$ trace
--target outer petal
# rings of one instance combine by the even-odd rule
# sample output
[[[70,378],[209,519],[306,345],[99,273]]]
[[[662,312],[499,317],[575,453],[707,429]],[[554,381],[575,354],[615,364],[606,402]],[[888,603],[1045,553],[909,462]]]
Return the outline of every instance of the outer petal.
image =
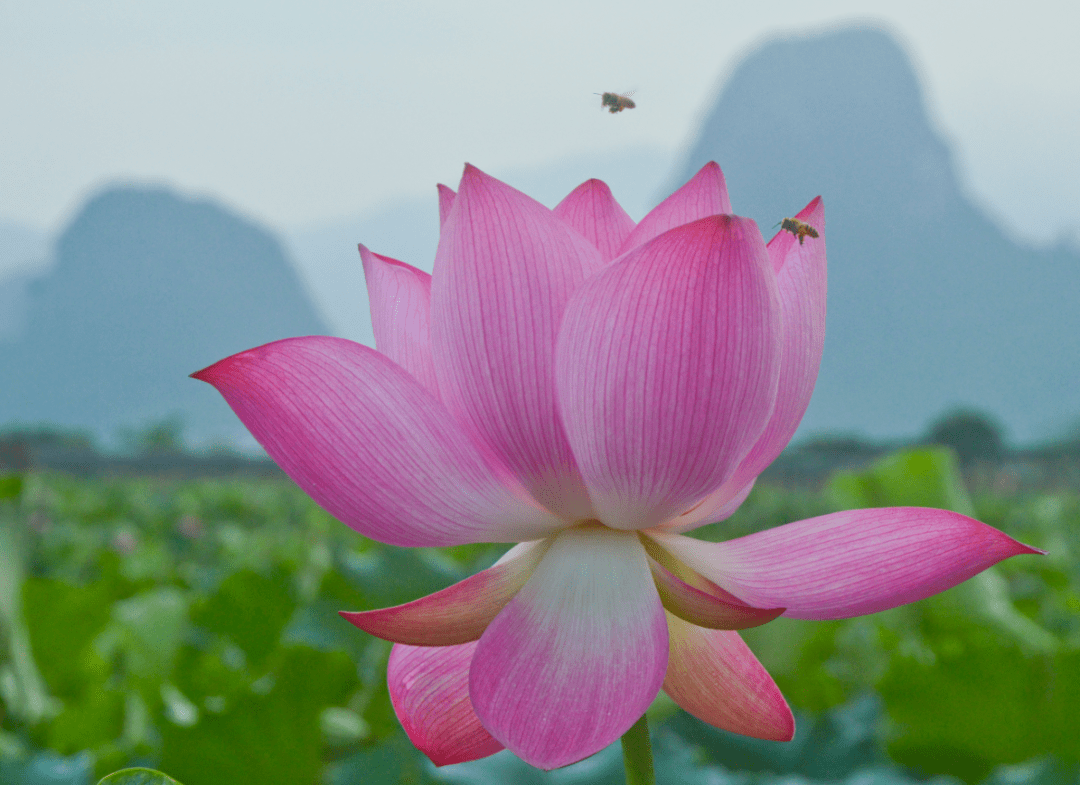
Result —
[[[439,207],[440,227],[446,222],[456,196],[455,192],[449,187],[442,184],[437,185],[439,200]]]
[[[723,521],[732,516],[746,499],[754,487],[755,480],[752,480],[732,496],[730,489],[734,483],[730,480],[686,512],[661,525],[662,530],[670,532],[685,532],[706,524]]]
[[[824,343],[826,308],[826,255],[824,210],[821,199],[817,197],[795,217],[818,230],[820,238],[805,237],[801,244],[791,232],[781,231],[767,245],[776,272],[783,313],[783,356],[776,404],[770,421],[761,437],[729,483],[729,491],[736,491],[755,478],[781,453],[794,435],[811,399],[820,365]]]
[[[431,276],[405,263],[373,253],[362,244],[359,248],[368,290],[374,334],[378,351],[400,365],[437,397],[438,393],[430,342],[430,310]]]
[[[555,216],[590,241],[599,251],[603,262],[609,262],[619,254],[620,248],[634,228],[634,221],[616,201],[607,185],[599,179],[591,179],[576,188],[553,209]]]
[[[557,415],[552,366],[556,336],[567,300],[584,279],[603,264],[595,248],[553,216],[550,209],[468,165],[441,236],[435,264],[432,298],[432,334],[440,393],[453,414],[484,440],[544,506],[572,520],[592,517],[587,496]]]
[[[794,736],[795,723],[791,712],[778,686],[735,631],[701,629],[669,614],[670,654],[668,669],[663,688],[678,705],[694,716],[709,724],[731,732],[768,740],[789,741]]]
[[[722,171],[715,162],[709,162],[690,180],[646,215],[621,245],[620,253],[624,253],[645,243],[671,229],[709,216],[733,213]]]
[[[433,647],[393,646],[388,663],[387,678],[391,702],[398,718],[413,744],[439,766],[474,760],[494,754],[504,748],[483,727],[473,710],[468,695],[468,670],[477,644],[473,642],[455,646]]]
[[[363,612],[340,612],[341,616],[362,630],[383,639],[418,646],[448,646],[477,640],[490,623],[525,583],[548,548],[545,541],[517,545],[494,566],[442,590],[412,602],[392,607]]]
[[[546,769],[567,765],[593,754],[620,737],[644,713],[659,690],[666,670],[668,652],[667,627],[661,603],[649,574],[644,548],[635,536],[599,527],[577,527],[560,533],[527,584],[490,625],[479,641],[470,674],[470,695],[478,716],[493,736],[529,764]]]
[[[663,605],[666,611],[698,627],[727,630],[746,629],[762,625],[780,616],[784,608],[759,609],[734,600],[725,592],[709,592],[685,582],[651,557],[649,563]]]
[[[561,521],[529,501],[519,487],[516,492],[504,469],[484,455],[448,414],[444,406],[399,366],[370,348],[339,338],[312,337],[282,340],[234,355],[192,375],[215,386],[246,426],[277,464],[327,511],[362,534],[387,543],[406,546],[436,546],[476,542],[537,540],[563,525]]]
[[[674,229],[619,259],[581,287],[567,309],[557,349],[556,370],[560,406],[566,429],[599,517],[611,527],[628,529],[652,527],[684,511],[728,480],[759,435],[772,412],[780,363],[780,311],[775,279],[755,222],[733,216],[714,216]]]
[[[926,508],[900,507],[844,511],[796,522],[726,542],[708,543],[677,535],[652,533],[654,538],[677,559],[747,603],[759,607],[786,607],[785,616],[809,619],[836,619],[868,614],[922,599],[954,586],[1009,556],[1041,552],[1020,543],[997,530],[959,513]]]

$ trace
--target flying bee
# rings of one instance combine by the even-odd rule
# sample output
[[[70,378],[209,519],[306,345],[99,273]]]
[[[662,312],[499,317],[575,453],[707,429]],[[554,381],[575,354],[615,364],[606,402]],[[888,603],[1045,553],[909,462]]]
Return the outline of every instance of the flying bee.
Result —
[[[622,111],[625,109],[631,109],[636,107],[635,102],[629,97],[637,91],[630,91],[624,95],[612,92],[598,93],[594,94],[602,96],[602,108],[607,107],[610,113],[614,114]]]
[[[808,224],[793,218],[784,218],[781,224],[781,230],[790,232],[794,235],[798,237],[800,245],[802,245],[806,236],[817,238],[820,236],[817,230]]]

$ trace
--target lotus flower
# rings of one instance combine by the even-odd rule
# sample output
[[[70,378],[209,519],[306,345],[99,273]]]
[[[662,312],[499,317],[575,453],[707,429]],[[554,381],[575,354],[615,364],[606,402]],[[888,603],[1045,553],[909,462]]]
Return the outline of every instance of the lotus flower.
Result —
[[[779,689],[735,631],[777,618],[836,619],[879,611],[943,591],[1011,555],[1036,552],[992,528],[953,512],[914,507],[837,512],[717,544],[690,538],[684,532],[729,516],[747,496],[757,476],[788,444],[809,402],[823,347],[826,285],[825,228],[820,197],[795,216],[818,232],[804,237],[783,230],[766,245],[754,221],[733,215],[721,170],[713,162],[635,225],[599,180],[584,182],[553,210],[468,165],[456,193],[440,185],[441,236],[432,276],[360,246],[378,351],[334,337],[283,340],[237,354],[194,375],[214,385],[269,454],[320,506],[365,536],[397,546],[443,546],[479,542],[517,543],[496,565],[437,593],[397,607],[343,615],[362,630],[395,643],[388,664],[389,695],[411,741],[439,765],[477,759],[506,747],[532,765],[550,770],[583,759],[621,737],[663,689],[686,711],[719,728],[764,739],[790,740],[795,722]]]

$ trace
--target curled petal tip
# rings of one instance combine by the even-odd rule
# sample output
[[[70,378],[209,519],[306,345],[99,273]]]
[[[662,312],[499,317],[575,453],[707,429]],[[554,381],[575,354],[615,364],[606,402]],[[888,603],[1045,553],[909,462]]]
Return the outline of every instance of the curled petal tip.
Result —
[[[823,202],[820,195],[812,200],[798,213],[796,217],[809,223],[819,231],[824,231],[824,211]]]
[[[364,243],[358,243],[357,246],[358,251],[361,257],[362,264],[366,265],[370,263],[371,257],[379,255],[373,253]],[[382,259],[386,257],[378,257]]]
[[[702,629],[669,614],[671,653],[664,689],[679,706],[702,721],[727,731],[770,741],[790,741],[794,736],[795,722],[791,710],[775,682],[735,631]]]
[[[216,388],[224,365],[230,361],[233,357],[229,357],[218,361],[198,371],[189,374],[189,378],[193,378],[208,383]]]
[[[773,740],[783,742],[788,742],[792,741],[795,735],[796,725],[794,717],[789,710],[786,718],[788,721],[778,728],[776,736]]]
[[[483,758],[501,750],[502,746],[485,731],[472,709],[468,696],[468,673],[476,643],[470,643],[457,646],[429,647],[395,646],[391,652],[387,669],[387,685],[394,711],[413,744],[438,767]]]
[[[981,527],[985,527],[983,530],[989,541],[998,543],[999,549],[997,561],[1021,555],[1038,555],[1043,556],[1047,555],[1048,551],[1025,544],[1001,531],[971,519]]]
[[[467,163],[464,168],[454,199],[455,203],[464,195],[471,193],[474,200],[479,193],[486,193],[488,189],[494,188],[500,190],[504,189],[517,191],[506,184],[475,166]]]
[[[756,608],[743,603],[717,587],[709,585],[707,581],[700,580],[701,588],[685,582],[651,557],[649,563],[663,606],[667,611],[696,626],[709,629],[737,630],[760,626],[781,616],[786,608]]]
[[[445,185],[440,183],[437,187],[439,207],[439,212],[440,226],[444,225],[450,214],[454,202],[456,198],[456,192],[452,189]]]
[[[442,590],[405,604],[363,612],[338,612],[341,616],[358,628],[374,636],[397,643],[419,646],[444,646],[462,644],[477,640],[491,622],[524,584],[547,549],[547,543],[523,543],[514,547],[494,566]]]

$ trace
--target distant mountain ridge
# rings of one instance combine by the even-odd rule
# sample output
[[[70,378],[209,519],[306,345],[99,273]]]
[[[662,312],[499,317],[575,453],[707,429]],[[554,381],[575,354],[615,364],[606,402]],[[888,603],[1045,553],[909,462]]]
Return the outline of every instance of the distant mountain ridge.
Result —
[[[829,261],[829,301],[825,355],[815,395],[800,433],[847,431],[877,436],[915,435],[944,410],[957,405],[975,406],[1001,418],[1016,441],[1027,441],[1059,429],[1080,415],[1080,254],[1066,247],[1038,251],[1016,245],[963,195],[949,150],[929,122],[921,90],[908,58],[890,35],[880,30],[859,28],[769,42],[748,55],[727,81],[672,182],[680,183],[710,159],[724,169],[735,212],[755,218],[767,238],[775,231],[771,226],[821,193],[825,202]]]
[[[920,85],[903,50],[881,30],[859,28],[769,42],[748,55],[728,79],[682,162],[657,194],[667,164],[663,152],[647,148],[568,160],[540,168],[489,172],[551,206],[589,176],[603,178],[635,219],[711,159],[721,163],[737,213],[755,218],[766,237],[818,193],[825,199],[830,269],[826,349],[817,389],[799,436],[842,432],[889,438],[914,436],[951,406],[980,408],[1002,420],[1012,441],[1023,443],[1060,431],[1080,417],[1080,251],[1066,247],[1037,250],[1017,246],[965,197],[949,150],[928,120]],[[186,200],[162,189],[113,188],[91,199],[58,239],[49,275],[32,282],[25,276],[0,280],[0,424],[42,421],[110,430],[181,413],[197,435],[239,436],[246,433],[213,390],[184,376],[228,354],[289,335],[335,333],[373,345],[357,242],[430,271],[438,235],[435,183],[427,197],[388,203],[379,211],[288,236],[299,276],[271,233],[211,202]],[[307,298],[315,294],[329,327]]]
[[[0,343],[14,340],[23,326],[30,303],[30,283],[43,270],[48,252],[49,239],[46,233],[11,221],[0,219]]]
[[[35,283],[33,298],[18,342],[0,345],[0,424],[47,422],[108,432],[176,415],[183,417],[195,438],[241,436],[243,428],[212,388],[185,377],[190,373],[228,355],[278,338],[327,332],[276,239],[264,229],[208,201],[188,200],[162,188],[113,188],[91,198],[56,241],[54,263],[47,276]]]

